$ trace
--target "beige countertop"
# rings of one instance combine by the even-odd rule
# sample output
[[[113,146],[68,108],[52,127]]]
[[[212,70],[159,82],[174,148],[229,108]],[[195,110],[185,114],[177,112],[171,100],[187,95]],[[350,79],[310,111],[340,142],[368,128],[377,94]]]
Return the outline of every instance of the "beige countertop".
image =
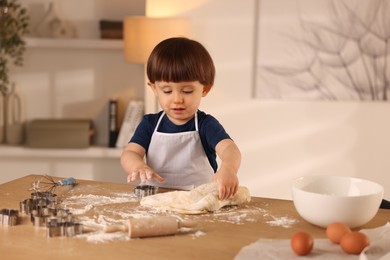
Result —
[[[225,208],[213,213],[198,215],[182,215],[171,213],[163,213],[143,208],[139,204],[139,199],[133,195],[133,187],[127,184],[119,184],[81,180],[77,180],[78,185],[74,187],[59,187],[54,191],[58,195],[59,207],[66,207],[79,217],[82,223],[92,222],[98,225],[104,225],[117,224],[127,218],[154,215],[173,215],[186,220],[192,220],[198,222],[199,231],[186,232],[171,236],[136,239],[131,239],[124,233],[104,237],[102,234],[91,233],[72,237],[46,237],[46,227],[35,227],[31,222],[28,216],[21,216],[21,223],[15,226],[0,226],[0,253],[2,259],[129,259],[233,259],[241,248],[256,241],[261,238],[289,239],[297,230],[303,230],[310,233],[316,238],[326,238],[325,230],[310,224],[299,217],[293,205],[292,201],[253,197],[249,204],[236,207]],[[29,175],[0,185],[0,208],[19,209],[19,203],[25,199],[30,198],[30,187],[33,182],[39,180],[43,176],[35,175]],[[362,228],[369,228],[381,226],[390,221],[390,211],[380,209],[374,219]],[[101,239],[92,239],[100,236]]]

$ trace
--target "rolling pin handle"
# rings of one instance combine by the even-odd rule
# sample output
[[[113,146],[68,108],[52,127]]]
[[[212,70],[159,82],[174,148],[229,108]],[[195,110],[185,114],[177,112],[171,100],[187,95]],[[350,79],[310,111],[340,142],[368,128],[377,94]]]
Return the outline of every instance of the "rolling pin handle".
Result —
[[[104,227],[104,232],[107,233],[112,233],[120,231],[124,232],[128,232],[128,228],[129,229],[127,225],[112,225]]]

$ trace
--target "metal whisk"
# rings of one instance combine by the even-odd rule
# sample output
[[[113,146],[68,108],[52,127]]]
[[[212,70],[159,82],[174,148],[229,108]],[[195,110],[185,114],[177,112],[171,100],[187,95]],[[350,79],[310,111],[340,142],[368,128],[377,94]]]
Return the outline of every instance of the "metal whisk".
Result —
[[[54,191],[57,187],[62,186],[66,186],[71,185],[73,186],[77,184],[76,180],[72,177],[63,179],[58,181],[55,181],[51,176],[47,175],[46,175],[43,177],[47,180],[45,181],[41,181],[39,180],[33,183],[31,189],[35,191],[36,192],[38,192],[42,190],[52,193],[54,193]]]

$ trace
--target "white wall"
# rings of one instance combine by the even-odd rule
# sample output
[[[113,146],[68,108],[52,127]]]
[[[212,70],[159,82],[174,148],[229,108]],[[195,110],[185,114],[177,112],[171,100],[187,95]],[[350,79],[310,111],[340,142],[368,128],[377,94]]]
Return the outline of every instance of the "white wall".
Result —
[[[146,10],[147,16],[181,16],[191,18],[193,26],[193,38],[203,43],[209,50],[214,59],[217,69],[217,77],[214,90],[203,102],[202,109],[218,118],[240,147],[243,157],[242,165],[239,173],[241,185],[247,186],[253,195],[280,198],[290,198],[290,179],[300,176],[321,174],[353,176],[374,180],[385,186],[385,198],[390,199],[390,159],[390,125],[386,120],[390,110],[390,105],[386,103],[330,102],[306,102],[268,101],[251,99],[254,49],[254,13],[256,0],[204,0],[192,1],[172,0],[166,1],[148,0]]]

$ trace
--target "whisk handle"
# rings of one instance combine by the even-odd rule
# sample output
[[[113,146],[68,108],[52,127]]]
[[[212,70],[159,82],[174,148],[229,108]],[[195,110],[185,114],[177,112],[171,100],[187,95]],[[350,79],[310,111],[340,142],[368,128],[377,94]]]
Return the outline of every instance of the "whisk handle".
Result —
[[[76,184],[76,180],[72,177],[64,179],[63,179],[57,182],[59,184],[57,185],[63,186],[70,185],[74,185]]]

